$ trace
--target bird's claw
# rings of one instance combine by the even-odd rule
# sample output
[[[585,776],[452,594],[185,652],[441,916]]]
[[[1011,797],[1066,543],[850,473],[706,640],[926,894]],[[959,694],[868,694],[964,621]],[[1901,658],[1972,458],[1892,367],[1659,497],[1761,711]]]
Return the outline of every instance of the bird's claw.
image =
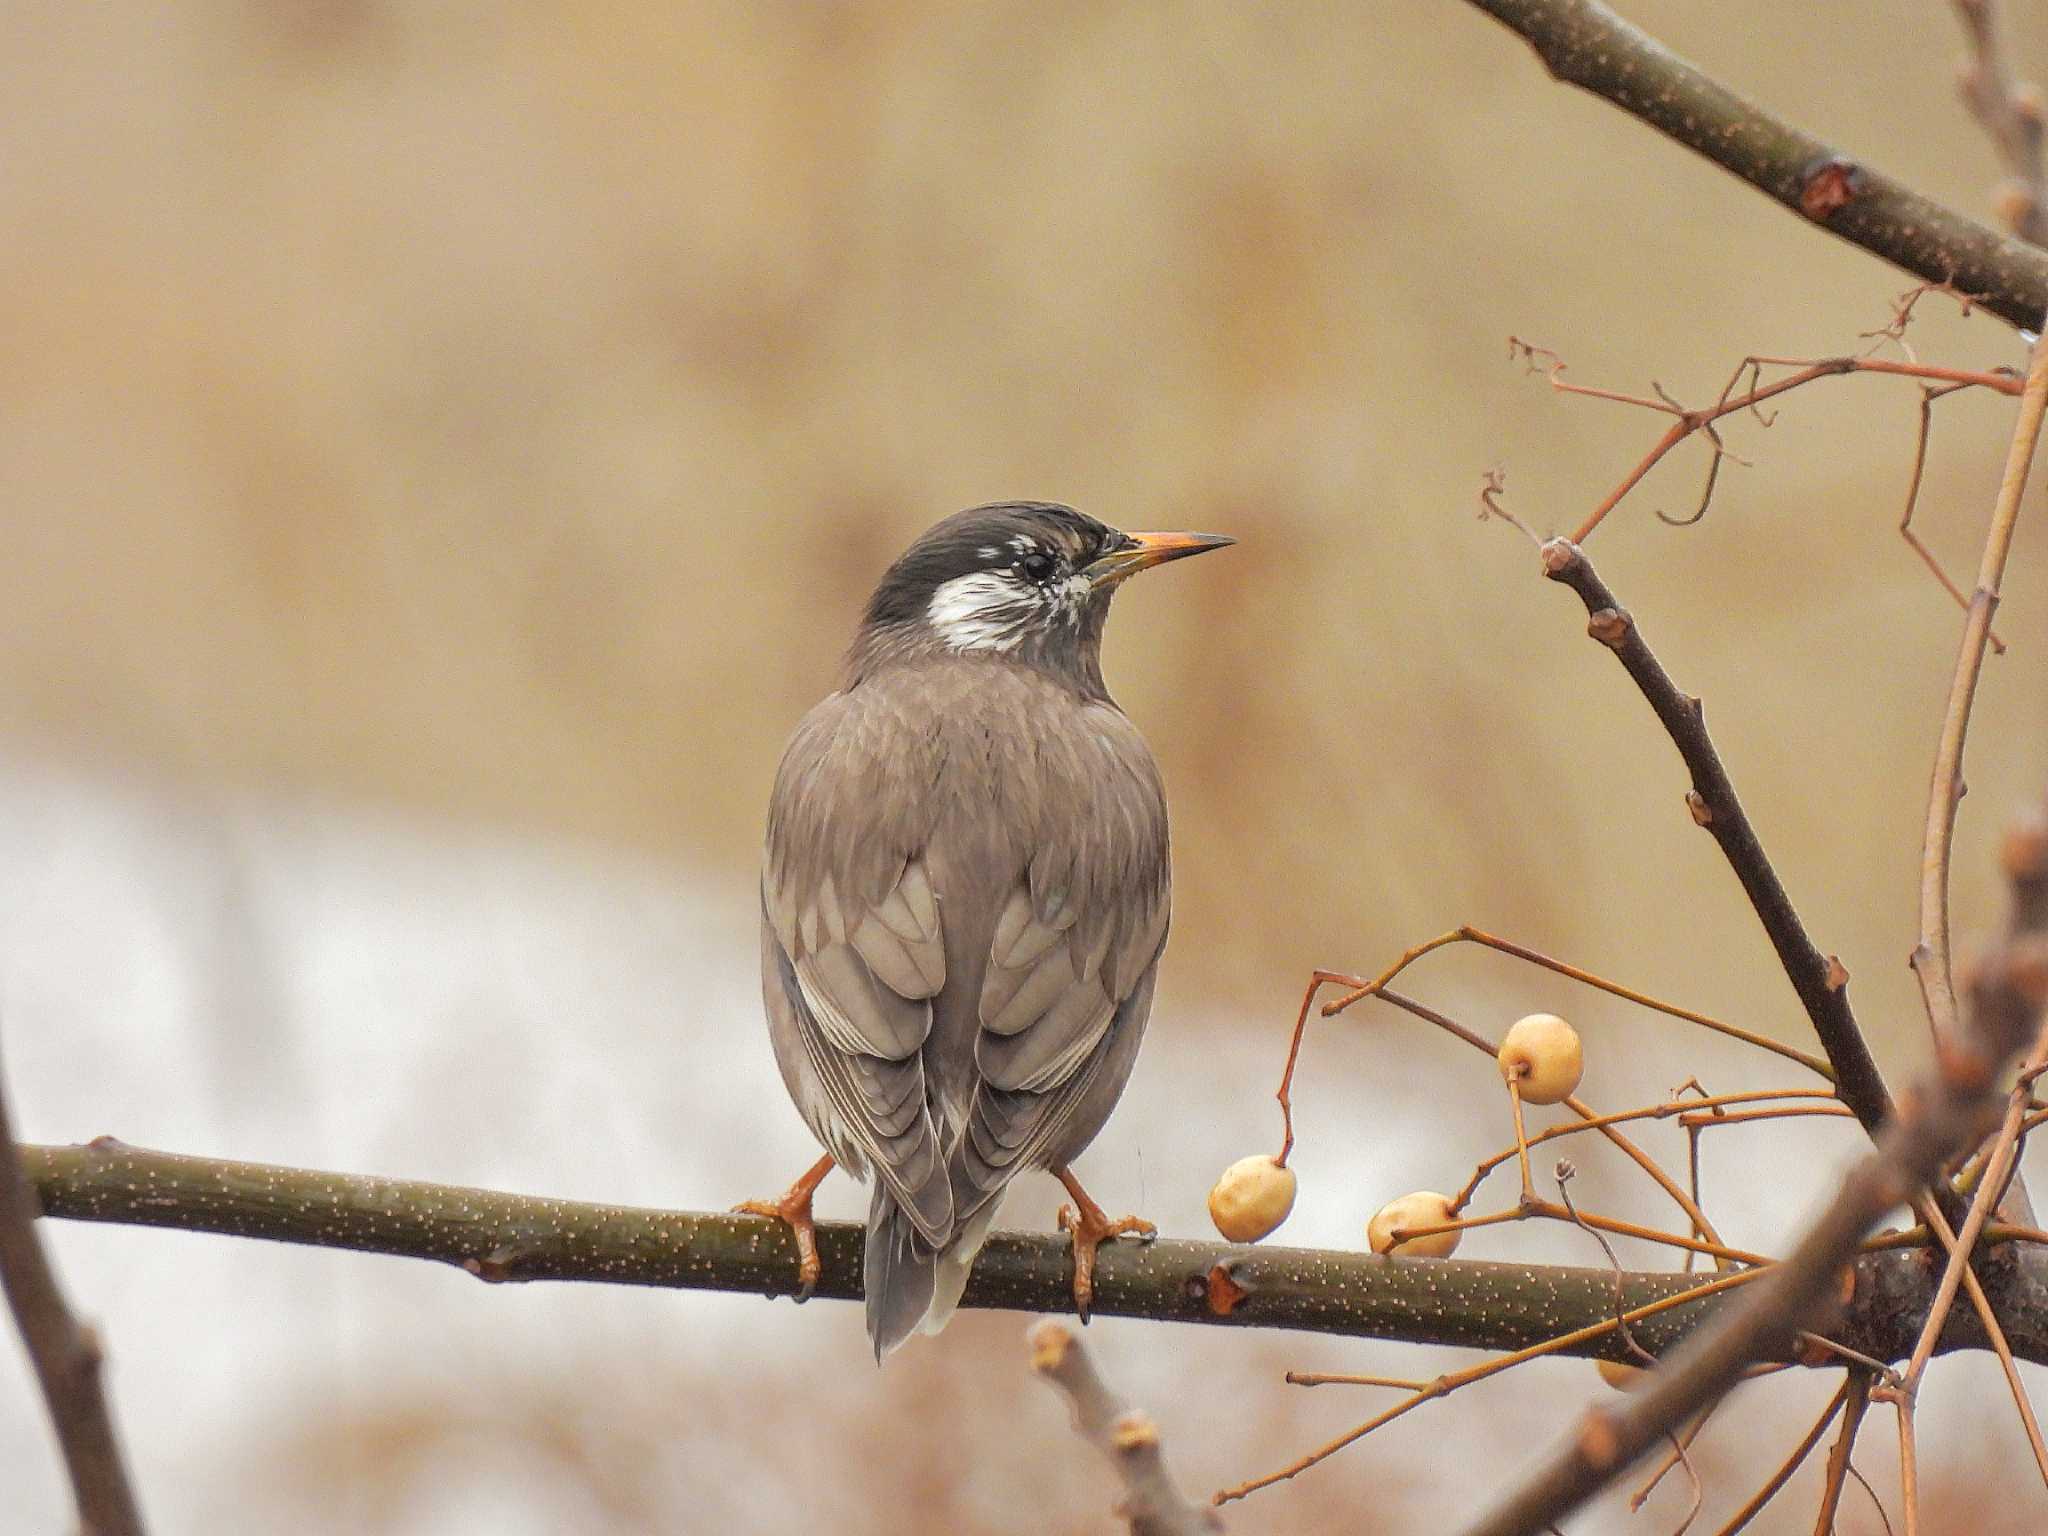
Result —
[[[811,1298],[822,1276],[822,1262],[817,1245],[815,1225],[811,1216],[809,1197],[805,1196],[799,1203],[786,1198],[778,1201],[756,1200],[743,1202],[730,1208],[734,1214],[747,1214],[779,1220],[789,1228],[797,1249],[799,1282],[794,1298],[800,1304]]]
[[[779,1199],[745,1201],[731,1208],[733,1213],[755,1215],[780,1221],[790,1230],[798,1255],[798,1285],[794,1299],[800,1304],[810,1299],[815,1292],[822,1276],[822,1264],[812,1210],[812,1201],[817,1186],[834,1165],[834,1160],[829,1156],[823,1158],[795,1182]]]
[[[1156,1225],[1135,1216],[1111,1220],[1090,1200],[1083,1204],[1061,1206],[1057,1218],[1058,1229],[1071,1235],[1073,1259],[1073,1293],[1077,1315],[1085,1325],[1092,1313],[1094,1271],[1099,1245],[1120,1236],[1132,1235],[1147,1243],[1157,1239]]]

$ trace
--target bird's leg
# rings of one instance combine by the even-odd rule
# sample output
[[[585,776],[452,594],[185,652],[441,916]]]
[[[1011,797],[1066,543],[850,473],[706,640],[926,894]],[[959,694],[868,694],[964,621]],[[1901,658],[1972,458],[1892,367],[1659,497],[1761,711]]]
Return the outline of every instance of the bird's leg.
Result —
[[[732,1208],[733,1212],[775,1218],[786,1224],[792,1233],[798,1253],[799,1286],[795,1299],[800,1303],[810,1298],[819,1282],[822,1268],[812,1210],[812,1201],[817,1187],[835,1166],[835,1159],[828,1153],[795,1181],[779,1200],[744,1202]]]
[[[1136,1234],[1149,1240],[1158,1234],[1154,1224],[1132,1215],[1112,1221],[1086,1192],[1069,1166],[1062,1165],[1052,1169],[1075,1203],[1061,1208],[1058,1214],[1058,1228],[1071,1234],[1073,1254],[1073,1293],[1078,1316],[1084,1323],[1089,1320],[1093,1298],[1093,1281],[1097,1247],[1103,1242],[1120,1235]]]

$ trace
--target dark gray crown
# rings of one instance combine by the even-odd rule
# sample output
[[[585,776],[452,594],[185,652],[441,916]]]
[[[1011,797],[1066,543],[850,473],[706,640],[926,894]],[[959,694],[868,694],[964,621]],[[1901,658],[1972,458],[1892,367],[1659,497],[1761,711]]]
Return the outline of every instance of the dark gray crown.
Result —
[[[949,580],[983,571],[1014,571],[1035,582],[1055,581],[1088,564],[1104,551],[1130,543],[1122,533],[1066,505],[1046,502],[1012,501],[979,506],[948,516],[921,535],[889,569],[869,601],[864,622],[882,627],[923,623],[936,590]]]

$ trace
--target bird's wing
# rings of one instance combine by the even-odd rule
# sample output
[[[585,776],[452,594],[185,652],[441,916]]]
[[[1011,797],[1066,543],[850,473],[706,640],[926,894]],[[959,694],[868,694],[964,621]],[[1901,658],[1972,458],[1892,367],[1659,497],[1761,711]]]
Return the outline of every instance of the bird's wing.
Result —
[[[1166,810],[1155,766],[1134,728],[1105,705],[1101,725],[1078,750],[1101,754],[1084,779],[1092,786],[1088,804],[1054,806],[1029,868],[999,910],[979,1004],[978,1085],[954,1158],[956,1211],[964,1219],[1023,1166],[1042,1166],[1072,1155],[1091,1138],[1133,1059],[1137,1040],[1117,1037],[1143,1028],[1149,980],[1164,943],[1170,915]]]
[[[834,695],[805,718],[785,755],[772,799],[763,887],[764,918],[780,950],[795,1030],[844,1134],[864,1153],[924,1238],[943,1245],[954,1227],[951,1191],[938,1135],[928,1105],[921,1050],[932,1028],[932,1000],[945,984],[946,966],[938,903],[911,829],[866,823],[857,837],[846,831],[877,803],[861,783],[878,759],[870,723],[845,695]]]

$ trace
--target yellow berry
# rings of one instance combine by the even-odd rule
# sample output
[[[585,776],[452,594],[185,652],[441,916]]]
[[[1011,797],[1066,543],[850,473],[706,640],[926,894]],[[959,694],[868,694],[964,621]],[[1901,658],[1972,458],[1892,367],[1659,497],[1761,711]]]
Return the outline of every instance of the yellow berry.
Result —
[[[1393,1234],[1400,1230],[1439,1225],[1453,1219],[1448,1198],[1434,1191],[1417,1191],[1387,1202],[1368,1224],[1368,1241],[1372,1252],[1382,1254],[1393,1252],[1412,1257],[1448,1257],[1458,1246],[1462,1233],[1456,1230],[1419,1236],[1396,1241]]]
[[[1514,1082],[1524,1103],[1543,1105],[1559,1103],[1574,1092],[1582,1078],[1583,1058],[1579,1035],[1568,1022],[1555,1014],[1539,1013],[1523,1017],[1510,1028],[1499,1049],[1497,1060],[1504,1080]]]
[[[1270,1155],[1260,1154],[1241,1159],[1226,1168],[1208,1194],[1208,1208],[1218,1232],[1231,1242],[1256,1242],[1273,1232],[1289,1215],[1297,1192],[1296,1174]]]

